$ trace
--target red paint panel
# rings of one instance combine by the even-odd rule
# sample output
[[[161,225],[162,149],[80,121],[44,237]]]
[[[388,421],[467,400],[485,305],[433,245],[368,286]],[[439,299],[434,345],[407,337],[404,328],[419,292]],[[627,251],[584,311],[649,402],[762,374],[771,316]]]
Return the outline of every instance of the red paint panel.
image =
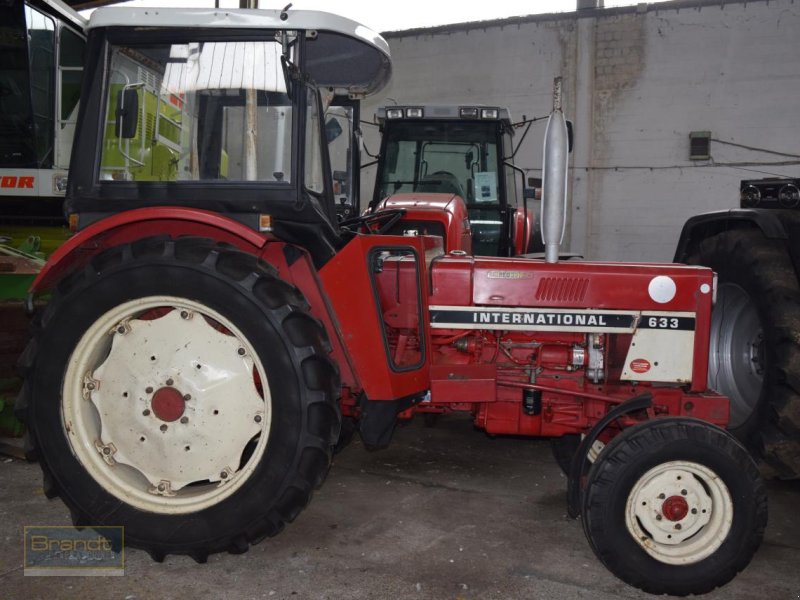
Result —
[[[699,291],[704,283],[710,290],[713,283],[713,272],[708,268],[677,265],[606,263],[569,261],[551,264],[531,259],[462,257],[447,256],[433,263],[431,276],[432,290],[431,305],[599,309],[642,311],[676,311],[696,313],[696,322],[691,390],[697,392],[706,388],[710,322],[712,294]],[[676,284],[676,296],[667,303],[656,303],[650,296],[648,288],[653,278],[660,275],[669,276]]]
[[[497,375],[496,364],[469,364],[467,365],[432,365],[430,369],[431,377],[431,402],[435,404],[445,402],[465,403],[484,402],[495,402],[497,393],[496,377]]]
[[[500,306],[578,308],[691,311],[696,309],[698,292],[701,283],[712,283],[712,271],[706,268],[677,265],[639,265],[620,263],[599,263],[568,261],[551,264],[540,260],[475,258],[473,301],[475,305]],[[658,275],[669,276],[675,281],[677,288],[675,299],[663,304],[655,302],[648,293],[649,282]],[[573,282],[573,286],[565,284],[563,293],[557,296],[545,294],[537,298],[537,290],[548,285],[546,279],[559,279]],[[509,275],[503,276],[497,274],[515,274],[514,279]]]
[[[351,400],[354,406],[355,402],[350,395],[350,390],[361,390],[361,385],[355,373],[351,358],[342,338],[341,329],[334,313],[329,299],[322,288],[322,283],[310,257],[306,251],[295,246],[294,249],[301,255],[289,265],[284,252],[286,245],[282,242],[271,242],[265,246],[260,258],[277,269],[280,277],[298,287],[310,305],[311,314],[322,322],[332,346],[331,356],[339,367],[343,389],[343,403]]]
[[[527,253],[533,240],[535,220],[534,211],[529,207],[526,215],[522,207],[517,207],[513,217],[514,254],[519,255]],[[527,233],[527,244],[525,239]]]
[[[472,254],[472,238],[467,209],[464,200],[458,196],[450,194],[432,193],[400,193],[391,196],[379,204],[378,211],[401,208],[407,210],[402,220],[409,221],[435,221],[441,223],[445,233],[444,248],[447,253],[457,249]]]
[[[449,305],[462,306],[471,305],[473,268],[475,260],[472,256],[449,256],[436,260],[431,269],[431,297],[430,304],[437,305]]]
[[[336,317],[344,344],[351,358],[356,374],[370,400],[391,400],[422,392],[430,388],[429,375],[430,350],[427,319],[423,318],[423,340],[428,346],[425,360],[419,368],[407,371],[396,371],[391,368],[383,333],[383,328],[369,270],[368,259],[371,249],[385,247],[413,248],[419,257],[422,310],[423,315],[427,315],[427,270],[425,262],[426,250],[438,243],[439,238],[370,235],[355,237],[331,260],[320,271],[320,278]]]
[[[708,268],[679,265],[636,265],[617,263],[562,262],[553,264],[534,259],[459,257],[448,256],[435,263],[432,270],[433,283],[431,304],[466,306],[472,305],[514,307],[590,308],[622,310],[679,311],[695,312],[702,306],[710,306],[711,293],[701,294],[699,290],[702,284],[712,285],[713,272]],[[665,304],[656,302],[649,296],[648,287],[652,279],[659,275],[665,275],[673,279],[677,288],[675,298]]]

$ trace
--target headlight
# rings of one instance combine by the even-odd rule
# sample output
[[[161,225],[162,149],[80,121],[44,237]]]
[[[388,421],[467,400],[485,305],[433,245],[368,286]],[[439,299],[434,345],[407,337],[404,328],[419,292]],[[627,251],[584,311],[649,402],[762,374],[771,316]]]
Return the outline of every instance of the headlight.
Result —
[[[787,184],[780,188],[778,196],[779,203],[786,208],[793,208],[800,204],[800,190],[795,184]]]
[[[755,207],[760,203],[761,197],[761,192],[755,185],[746,185],[741,191],[741,203],[743,207]]]

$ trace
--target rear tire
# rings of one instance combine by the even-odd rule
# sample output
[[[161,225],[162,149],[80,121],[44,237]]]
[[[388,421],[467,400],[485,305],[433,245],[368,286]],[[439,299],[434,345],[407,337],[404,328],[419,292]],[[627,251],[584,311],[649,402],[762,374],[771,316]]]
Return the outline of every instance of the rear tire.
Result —
[[[188,554],[202,563],[211,552],[245,552],[250,544],[275,534],[298,515],[326,475],[340,427],[338,370],[328,357],[329,346],[324,329],[311,315],[301,294],[253,256],[215,245],[211,240],[150,238],[113,248],[93,258],[85,268],[62,281],[42,316],[40,328],[20,363],[26,380],[21,396],[24,414],[43,469],[47,496],[61,496],[78,526],[124,525],[126,544],[147,550],[156,561],[169,554]]]
[[[731,419],[728,429],[776,474],[785,478],[800,477],[800,284],[783,242],[764,238],[757,230],[732,230],[703,240],[687,262],[711,267],[718,275],[718,297],[712,316],[711,345],[709,360],[709,386],[731,398]]]
[[[582,515],[584,530],[594,552],[610,571],[626,582],[649,593],[679,595],[702,594],[726,583],[747,566],[761,542],[767,519],[767,499],[765,487],[754,462],[744,447],[727,432],[699,420],[684,418],[661,418],[626,429],[609,443],[591,468],[584,496]]]

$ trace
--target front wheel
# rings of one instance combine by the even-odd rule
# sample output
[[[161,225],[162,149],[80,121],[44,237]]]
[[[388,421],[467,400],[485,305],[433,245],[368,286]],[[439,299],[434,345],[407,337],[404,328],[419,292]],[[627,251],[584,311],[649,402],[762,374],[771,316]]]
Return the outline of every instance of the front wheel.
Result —
[[[664,418],[643,423],[626,430],[608,444],[589,472],[582,513],[584,530],[596,556],[616,575],[626,582],[650,593],[680,595],[705,593],[728,582],[748,564],[761,542],[767,519],[766,491],[755,463],[738,441],[725,431],[698,420],[683,418]]]
[[[170,553],[189,554],[201,562],[213,551],[242,552],[259,539],[276,533],[300,512],[326,474],[340,421],[337,405],[338,372],[327,356],[328,341],[320,324],[310,316],[301,294],[252,256],[217,246],[209,240],[151,238],[109,250],[93,259],[89,266],[62,282],[41,318],[41,328],[22,359],[26,380],[21,403],[44,471],[46,493],[63,497],[77,526],[124,525],[126,544],[147,549],[156,560]]]

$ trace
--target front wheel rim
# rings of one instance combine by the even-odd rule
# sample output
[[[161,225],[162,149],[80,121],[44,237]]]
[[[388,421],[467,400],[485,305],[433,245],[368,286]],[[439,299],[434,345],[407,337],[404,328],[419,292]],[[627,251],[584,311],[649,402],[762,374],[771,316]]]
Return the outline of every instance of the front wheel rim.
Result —
[[[639,546],[649,555],[660,562],[672,565],[685,565],[699,562],[717,551],[729,534],[733,518],[733,501],[727,486],[717,474],[706,466],[697,463],[684,461],[671,461],[652,468],[639,478],[627,498],[625,513],[625,521],[628,532]]]
[[[62,415],[64,432],[74,454],[95,482],[113,496],[141,510],[165,514],[188,513],[208,508],[233,495],[250,477],[265,453],[271,422],[271,401],[265,369],[250,342],[228,318],[196,301],[170,296],[152,296],[122,303],[100,316],[82,335],[70,358],[62,387]]]

